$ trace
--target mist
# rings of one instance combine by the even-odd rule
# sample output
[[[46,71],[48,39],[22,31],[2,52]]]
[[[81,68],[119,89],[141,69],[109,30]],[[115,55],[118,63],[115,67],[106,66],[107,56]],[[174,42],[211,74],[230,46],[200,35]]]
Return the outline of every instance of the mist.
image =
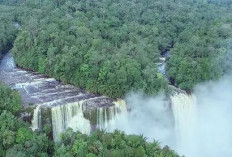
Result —
[[[224,156],[222,157],[232,156],[232,103],[232,75],[222,77],[222,78],[217,81],[212,81],[202,84],[197,85],[194,89],[194,91],[191,95],[177,94],[172,96],[179,101],[175,101],[171,99],[177,108],[173,110],[174,106],[170,104],[168,100],[165,99],[164,95],[160,95],[156,97],[143,97],[142,94],[135,93],[129,94],[126,98],[127,104],[131,110],[130,112],[122,114],[114,120],[112,129],[118,129],[124,131],[128,134],[143,134],[150,142],[154,139],[159,141],[162,146],[168,145],[180,155],[184,155],[187,157],[215,157]]]
[[[127,107],[131,110],[127,113],[125,113],[121,114],[113,120],[113,125],[112,130],[117,129],[124,131],[128,134],[142,134],[146,137],[147,137],[149,141],[152,141],[155,137],[159,137],[160,140],[165,141],[170,136],[172,132],[170,130],[174,127],[172,126],[173,120],[171,119],[172,115],[170,113],[168,101],[165,101],[163,95],[158,96],[154,98],[148,97],[143,97],[141,93],[132,93],[126,97]]]

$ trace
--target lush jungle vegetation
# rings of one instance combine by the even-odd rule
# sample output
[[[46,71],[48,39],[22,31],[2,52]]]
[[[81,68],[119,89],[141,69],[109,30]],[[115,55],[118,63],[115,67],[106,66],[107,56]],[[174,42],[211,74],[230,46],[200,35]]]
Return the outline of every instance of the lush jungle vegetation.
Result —
[[[89,157],[101,156],[102,157],[143,157],[147,156],[160,157],[179,157],[176,153],[170,150],[167,146],[162,149],[156,141],[152,143],[147,143],[145,138],[143,136],[131,135],[126,135],[122,132],[116,131],[113,133],[105,133],[101,131],[96,131],[89,136],[79,133],[75,133],[68,129],[66,133],[62,134],[62,138],[61,142],[55,145],[55,152],[54,156],[59,157],[71,157],[73,156],[80,157],[84,156]]]
[[[44,157],[48,156],[48,152],[52,152],[52,143],[45,134],[36,132],[34,132],[29,128],[29,124],[19,119],[16,115],[19,115],[21,108],[21,99],[17,92],[10,89],[4,85],[0,83],[0,157]]]
[[[4,110],[8,110],[6,111],[13,113],[11,114],[16,114],[20,109],[21,111],[22,106],[21,105],[21,98],[17,92],[12,90],[8,87],[4,85],[0,82],[0,105],[1,103],[0,108],[0,113],[3,113]]]
[[[103,94],[113,97],[121,97],[130,91],[140,91],[150,94],[155,94],[161,90],[166,88],[168,83],[159,71],[157,65],[160,55],[170,50],[170,56],[167,67],[167,73],[172,83],[184,89],[190,89],[196,84],[208,80],[216,79],[226,71],[222,65],[225,58],[223,58],[228,51],[228,43],[231,36],[232,24],[231,11],[228,0],[221,4],[227,5],[215,5],[216,1],[211,1],[203,3],[188,1],[176,0],[178,1],[148,0],[139,1],[135,0],[105,0],[99,1],[87,0],[78,0],[36,1],[30,0],[20,7],[18,16],[23,25],[22,31],[19,34],[15,42],[13,51],[18,65],[25,68],[32,69],[64,81],[86,89],[91,92]]]
[[[3,5],[12,6],[16,6],[21,4],[27,0],[0,0],[0,4]]]
[[[3,84],[0,84],[0,157],[61,157],[120,157],[124,156],[127,157],[140,157],[144,156],[155,157],[178,157],[178,155],[167,147],[161,148],[157,142],[150,143],[146,142],[146,138],[142,136],[130,135],[126,135],[122,132],[116,131],[113,133],[105,133],[101,131],[97,131],[89,136],[79,133],[72,132],[72,130],[68,130],[67,132],[62,134],[61,142],[54,143],[50,137],[48,131],[38,132],[34,132],[29,128],[29,124],[21,120],[18,115],[21,109],[21,99],[17,92],[11,90]]]
[[[0,58],[2,54],[3,53],[11,48],[16,37],[16,29],[14,25],[15,17],[15,16],[14,12],[15,8],[7,6],[1,6],[0,4]]]
[[[190,89],[198,83],[210,80],[216,79],[226,73],[232,67],[229,67],[227,62],[232,58],[231,48],[232,22],[231,13],[221,8],[212,8],[208,6],[201,9],[200,13],[195,14],[195,21],[187,26],[180,34],[176,42],[171,50],[171,55],[168,60],[167,71],[169,77],[175,81],[177,85],[183,89]]]
[[[169,56],[167,62],[167,73],[171,83],[190,91],[195,84],[208,80],[216,79],[228,70],[227,62],[230,57],[232,26],[231,0],[175,0],[171,1],[161,0],[68,0],[0,0],[0,25],[0,55],[11,47],[13,42],[16,37],[13,50],[16,61],[19,66],[29,69],[34,70],[86,89],[92,92],[103,94],[113,97],[121,97],[130,91],[142,91],[148,94],[154,94],[167,88],[168,81],[166,81],[158,69],[159,57],[169,51]],[[161,148],[156,141],[152,143],[147,142],[143,136],[127,135],[121,132],[108,133],[97,131],[89,136],[69,130],[63,134],[60,142],[54,143],[49,135],[49,129],[39,132],[30,130],[30,125],[19,118],[21,109],[21,99],[19,95],[4,85],[0,84],[0,157],[46,157],[50,156],[59,157],[91,157],[98,156],[105,157],[138,156],[173,157],[179,156],[167,147]],[[23,25],[19,33],[14,25],[17,20]]]

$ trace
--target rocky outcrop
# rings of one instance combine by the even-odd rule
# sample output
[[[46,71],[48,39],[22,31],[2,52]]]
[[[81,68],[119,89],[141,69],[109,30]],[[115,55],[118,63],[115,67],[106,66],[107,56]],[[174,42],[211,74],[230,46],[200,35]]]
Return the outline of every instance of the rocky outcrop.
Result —
[[[21,114],[22,119],[27,121],[32,124],[32,130],[40,130],[42,131],[47,128],[51,127],[53,133],[53,137],[56,138],[63,131],[69,127],[83,131],[86,133],[98,128],[104,129],[107,125],[107,123],[119,113],[123,110],[125,110],[125,102],[123,108],[119,105],[122,101],[116,103],[115,100],[108,97],[90,93],[82,89],[75,87],[71,85],[67,85],[52,78],[48,78],[44,75],[34,72],[21,69],[15,66],[13,58],[11,54],[7,54],[3,59],[0,65],[0,80],[11,87],[13,89],[19,91],[22,97],[24,110]],[[80,129],[81,127],[86,129]]]

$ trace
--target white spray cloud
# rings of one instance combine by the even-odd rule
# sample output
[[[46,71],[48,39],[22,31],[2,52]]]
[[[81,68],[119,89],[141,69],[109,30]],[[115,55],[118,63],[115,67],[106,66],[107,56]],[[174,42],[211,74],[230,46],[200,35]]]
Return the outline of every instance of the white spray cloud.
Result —
[[[158,96],[154,98],[150,97],[145,97],[141,95],[143,94],[134,93],[130,93],[126,98],[127,106],[130,110],[130,112],[122,114],[118,116],[113,120],[113,124],[110,129],[112,130],[117,129],[124,131],[128,134],[135,134],[139,135],[142,134],[146,137],[147,137],[149,141],[151,141],[155,139],[161,142],[166,141],[170,141],[169,138],[173,133],[173,126],[172,113],[170,109],[170,105],[163,95]]]
[[[222,156],[224,157],[228,157],[232,156],[232,113],[232,76],[224,76],[218,81],[212,81],[205,84],[198,85],[195,89],[194,93],[197,99],[197,122],[195,128],[196,133],[193,133],[193,137],[196,141],[195,145],[199,149],[195,151],[195,154],[191,154],[188,156],[211,157],[218,157]]]
[[[167,101],[165,101],[164,96],[158,96],[154,98],[146,98],[138,94],[131,94],[126,98],[128,106],[132,109],[130,113],[121,115],[114,121],[112,129],[117,129],[122,130],[129,134],[142,134],[150,140],[155,139],[161,142],[162,145],[170,145],[172,149],[175,149],[180,155],[184,155],[187,157],[228,157],[232,156],[232,76],[223,76],[220,80],[198,85],[191,96],[185,95],[185,99],[180,95],[175,95],[177,101],[173,102],[177,107],[174,112],[175,112],[173,117],[171,108]],[[186,107],[186,105],[195,105],[195,107]],[[187,101],[190,100],[195,101],[191,103]],[[187,111],[190,109],[194,110],[191,112]]]

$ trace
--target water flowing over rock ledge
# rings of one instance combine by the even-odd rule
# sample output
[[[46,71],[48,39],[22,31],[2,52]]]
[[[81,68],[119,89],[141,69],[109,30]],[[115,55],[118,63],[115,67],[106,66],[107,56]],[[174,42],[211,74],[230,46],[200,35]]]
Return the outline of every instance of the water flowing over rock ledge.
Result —
[[[53,131],[53,138],[58,141],[59,137],[59,134],[69,127],[73,128],[76,131],[80,131],[83,133],[89,134],[93,130],[97,128],[104,129],[107,127],[109,122],[122,111],[127,112],[125,101],[121,100],[118,101],[105,96],[101,96],[94,94],[89,93],[82,89],[77,88],[71,85],[67,85],[60,82],[52,78],[48,78],[41,74],[34,72],[24,70],[17,67],[15,65],[13,57],[11,53],[7,53],[4,57],[1,62],[0,67],[0,80],[11,87],[11,88],[19,91],[22,97],[23,103],[23,107],[28,111],[30,110],[34,112],[26,112],[22,114],[23,118],[27,120],[32,123],[32,130],[42,130],[45,125],[49,125]]]
[[[90,134],[94,129],[103,129],[109,131],[116,129],[120,129],[126,132],[125,128],[121,128],[117,125],[125,122],[125,126],[133,129],[134,121],[138,121],[137,117],[146,103],[152,103],[152,107],[148,105],[146,110],[150,110],[142,114],[153,114],[148,117],[149,125],[147,130],[157,125],[166,130],[162,130],[169,137],[169,131],[175,132],[171,134],[177,138],[177,144],[181,147],[189,138],[188,134],[184,134],[189,131],[188,124],[194,122],[195,104],[195,97],[191,94],[186,93],[185,91],[170,85],[169,87],[169,91],[166,96],[161,99],[161,109],[157,109],[160,102],[153,101],[149,102],[143,101],[139,102],[144,104],[137,104],[142,108],[138,108],[138,115],[134,114],[137,111],[127,114],[127,106],[123,100],[115,100],[108,97],[89,93],[82,89],[79,89],[73,86],[64,84],[52,78],[48,78],[35,72],[28,71],[15,67],[14,61],[12,56],[9,52],[2,60],[0,66],[0,80],[14,89],[18,90],[22,96],[24,108],[25,112],[21,114],[23,119],[31,123],[31,128],[34,130],[40,130],[44,131],[48,128],[51,128],[50,135],[55,141],[59,141],[61,133],[70,127],[75,131],[79,131],[86,134]],[[155,134],[151,134],[152,138],[155,137],[158,139]],[[137,134],[138,127],[134,130]],[[133,123],[127,123],[127,121],[131,121]],[[158,126],[158,130],[152,130],[155,131],[160,131]],[[159,119],[161,117],[167,120]],[[131,103],[135,103],[133,99]],[[149,111],[151,110],[156,110],[158,111]]]

